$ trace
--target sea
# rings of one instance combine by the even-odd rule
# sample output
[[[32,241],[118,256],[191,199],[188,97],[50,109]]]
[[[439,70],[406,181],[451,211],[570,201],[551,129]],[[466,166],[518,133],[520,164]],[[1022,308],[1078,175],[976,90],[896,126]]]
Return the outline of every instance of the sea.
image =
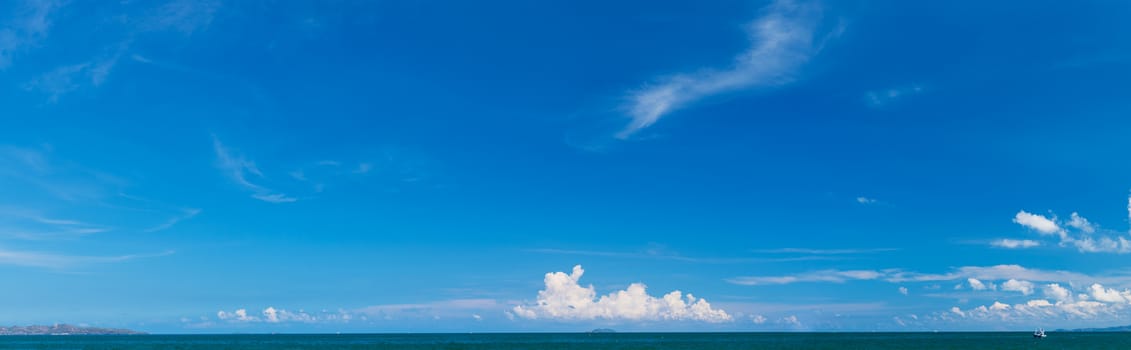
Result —
[[[1045,339],[1034,339],[1031,332],[939,332],[935,333],[494,333],[472,334],[304,334],[268,335],[127,335],[84,336],[70,335],[40,336],[0,336],[0,349],[485,349],[699,349],[721,350],[732,349],[1034,349],[1131,349],[1131,333],[1050,332]]]

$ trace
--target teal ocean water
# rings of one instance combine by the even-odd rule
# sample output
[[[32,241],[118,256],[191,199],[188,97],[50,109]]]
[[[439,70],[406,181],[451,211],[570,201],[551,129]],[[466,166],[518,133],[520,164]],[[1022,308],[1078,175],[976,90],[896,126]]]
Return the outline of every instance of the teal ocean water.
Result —
[[[567,333],[528,334],[360,334],[338,335],[319,334],[311,335],[150,335],[128,336],[0,336],[0,349],[710,349],[714,350],[737,349],[1131,349],[1131,333],[1050,333],[1047,339],[1035,339],[1027,332],[980,332],[964,333],[944,332],[940,333],[625,333],[603,334]]]

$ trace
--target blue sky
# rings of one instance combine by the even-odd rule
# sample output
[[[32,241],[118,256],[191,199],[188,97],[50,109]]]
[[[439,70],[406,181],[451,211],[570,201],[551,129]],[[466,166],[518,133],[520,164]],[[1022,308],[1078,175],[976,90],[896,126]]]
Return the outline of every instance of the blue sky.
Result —
[[[1131,29],[1122,16],[1131,6],[1116,2],[916,3],[903,1],[527,2],[285,2],[172,0],[107,2],[15,1],[0,5],[0,269],[0,324],[73,323],[179,333],[237,332],[575,331],[606,327],[622,330],[754,331],[763,330],[983,330],[1131,325],[1131,272],[1124,264],[1131,249],[1131,167],[1120,154],[1131,147],[1127,80],[1131,73]]]

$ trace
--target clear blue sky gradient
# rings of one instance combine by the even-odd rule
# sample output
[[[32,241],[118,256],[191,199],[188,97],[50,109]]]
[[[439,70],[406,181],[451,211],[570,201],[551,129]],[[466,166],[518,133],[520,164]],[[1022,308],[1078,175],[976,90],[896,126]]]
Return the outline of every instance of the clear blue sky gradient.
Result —
[[[1115,2],[708,1],[318,2],[204,1],[70,2],[49,0],[0,3],[0,311],[0,324],[75,323],[168,332],[572,331],[603,327],[621,330],[976,330],[1106,326],[1131,323],[1131,271],[1127,267],[1131,165],[1122,154],[1131,148],[1131,27],[1126,19],[1131,4]],[[569,272],[582,264],[581,288],[592,285],[598,298],[643,282],[652,301],[675,289],[705,299],[728,316],[723,320],[654,311],[638,313],[538,302],[547,272]]]

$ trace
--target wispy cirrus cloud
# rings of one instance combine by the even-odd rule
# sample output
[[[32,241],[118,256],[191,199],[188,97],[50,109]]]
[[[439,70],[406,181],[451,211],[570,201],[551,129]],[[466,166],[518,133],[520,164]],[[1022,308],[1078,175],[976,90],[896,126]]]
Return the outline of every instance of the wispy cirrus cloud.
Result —
[[[173,251],[166,251],[161,253],[151,254],[141,254],[110,256],[97,256],[75,255],[34,251],[23,251],[0,248],[0,264],[5,265],[10,265],[58,269],[64,269],[93,264],[122,262],[135,259],[164,256],[173,254]]]
[[[0,70],[10,67],[16,55],[38,45],[47,38],[52,22],[51,15],[62,6],[63,1],[43,0],[8,1],[1,8],[7,8],[12,16],[8,18],[0,18]]]
[[[773,276],[749,276],[732,278],[727,280],[729,283],[741,285],[774,285],[798,283],[813,282],[821,282],[842,283],[852,280],[874,280],[882,278],[886,275],[880,271],[868,270],[821,270],[791,275]]]
[[[857,280],[878,280],[893,283],[919,282],[960,281],[976,284],[986,281],[1002,281],[1011,279],[1046,282],[1063,282],[1070,281],[1124,284],[1131,283],[1131,273],[1111,273],[1095,276],[1070,271],[1033,269],[1017,265],[994,265],[992,266],[963,266],[944,273],[925,273],[900,269],[856,270],[839,270],[831,269],[811,271],[785,275],[763,276],[746,276],[727,279],[730,283],[745,285],[762,285],[813,282],[840,283]],[[970,282],[977,279],[978,283]]]
[[[195,208],[182,209],[182,214],[171,218],[167,221],[161,224],[144,230],[144,232],[149,233],[161,231],[168,229],[180,222],[186,220],[193,218],[201,212],[201,209]]]
[[[251,197],[263,201],[273,203],[287,203],[297,201],[297,198],[289,196],[285,194],[254,183],[248,178],[252,176],[261,179],[264,175],[253,162],[227,148],[214,134],[213,136],[213,148],[218,161],[218,166],[233,182],[247,190],[253,192]]]
[[[100,58],[87,62],[59,67],[51,71],[38,76],[24,85],[25,90],[41,92],[48,95],[48,101],[53,103],[58,101],[61,96],[76,90],[88,84],[97,88],[104,81],[118,58],[117,56]]]
[[[143,5],[127,3],[117,4],[118,20],[103,23],[107,29],[96,30],[94,37],[105,41],[100,52],[72,61],[41,74],[24,84],[26,90],[47,94],[49,102],[57,102],[62,96],[88,86],[97,88],[106,81],[123,56],[140,57],[128,54],[137,39],[160,33],[179,33],[183,39],[207,28],[212,22],[222,3],[218,1],[175,0],[159,3],[151,8],[136,8]],[[28,1],[37,4],[28,15],[22,36],[14,34],[20,32],[15,30],[0,31],[0,70],[10,61],[10,53],[19,48],[28,47],[28,43],[43,40],[52,22],[48,15],[65,3],[57,1]]]
[[[761,16],[748,25],[748,36],[753,43],[751,47],[737,56],[733,66],[725,69],[702,69],[697,72],[671,75],[630,93],[625,108],[632,121],[615,136],[623,139],[631,136],[640,130],[651,126],[664,116],[710,96],[757,87],[779,86],[795,80],[798,70],[820,50],[822,40],[817,37],[822,11],[818,4],[784,0],[778,0],[764,9]]]
[[[150,10],[147,16],[143,17],[135,26],[141,31],[173,31],[187,36],[206,28],[211,24],[216,14],[223,6],[222,1],[208,0],[174,0],[165,3]]]
[[[526,251],[534,253],[565,255],[591,256],[615,258],[636,259],[665,260],[678,261],[692,263],[721,264],[732,264],[762,262],[783,262],[825,260],[835,260],[835,257],[819,256],[775,257],[703,257],[685,256],[661,249],[650,249],[639,251],[580,250],[549,248],[526,249]]]
[[[761,253],[786,254],[802,254],[825,255],[865,254],[887,252],[896,251],[899,249],[893,248],[874,248],[852,249],[824,249],[802,248],[778,248],[776,249],[764,249],[754,250],[754,252]]]
[[[915,85],[896,87],[869,91],[865,94],[865,99],[871,107],[879,108],[887,106],[909,96],[922,93],[925,89],[922,85],[916,84]]]
[[[0,207],[0,237],[31,241],[40,240],[69,239],[110,231],[111,228],[101,225],[76,220],[47,217],[27,209],[18,209],[7,207]]]

